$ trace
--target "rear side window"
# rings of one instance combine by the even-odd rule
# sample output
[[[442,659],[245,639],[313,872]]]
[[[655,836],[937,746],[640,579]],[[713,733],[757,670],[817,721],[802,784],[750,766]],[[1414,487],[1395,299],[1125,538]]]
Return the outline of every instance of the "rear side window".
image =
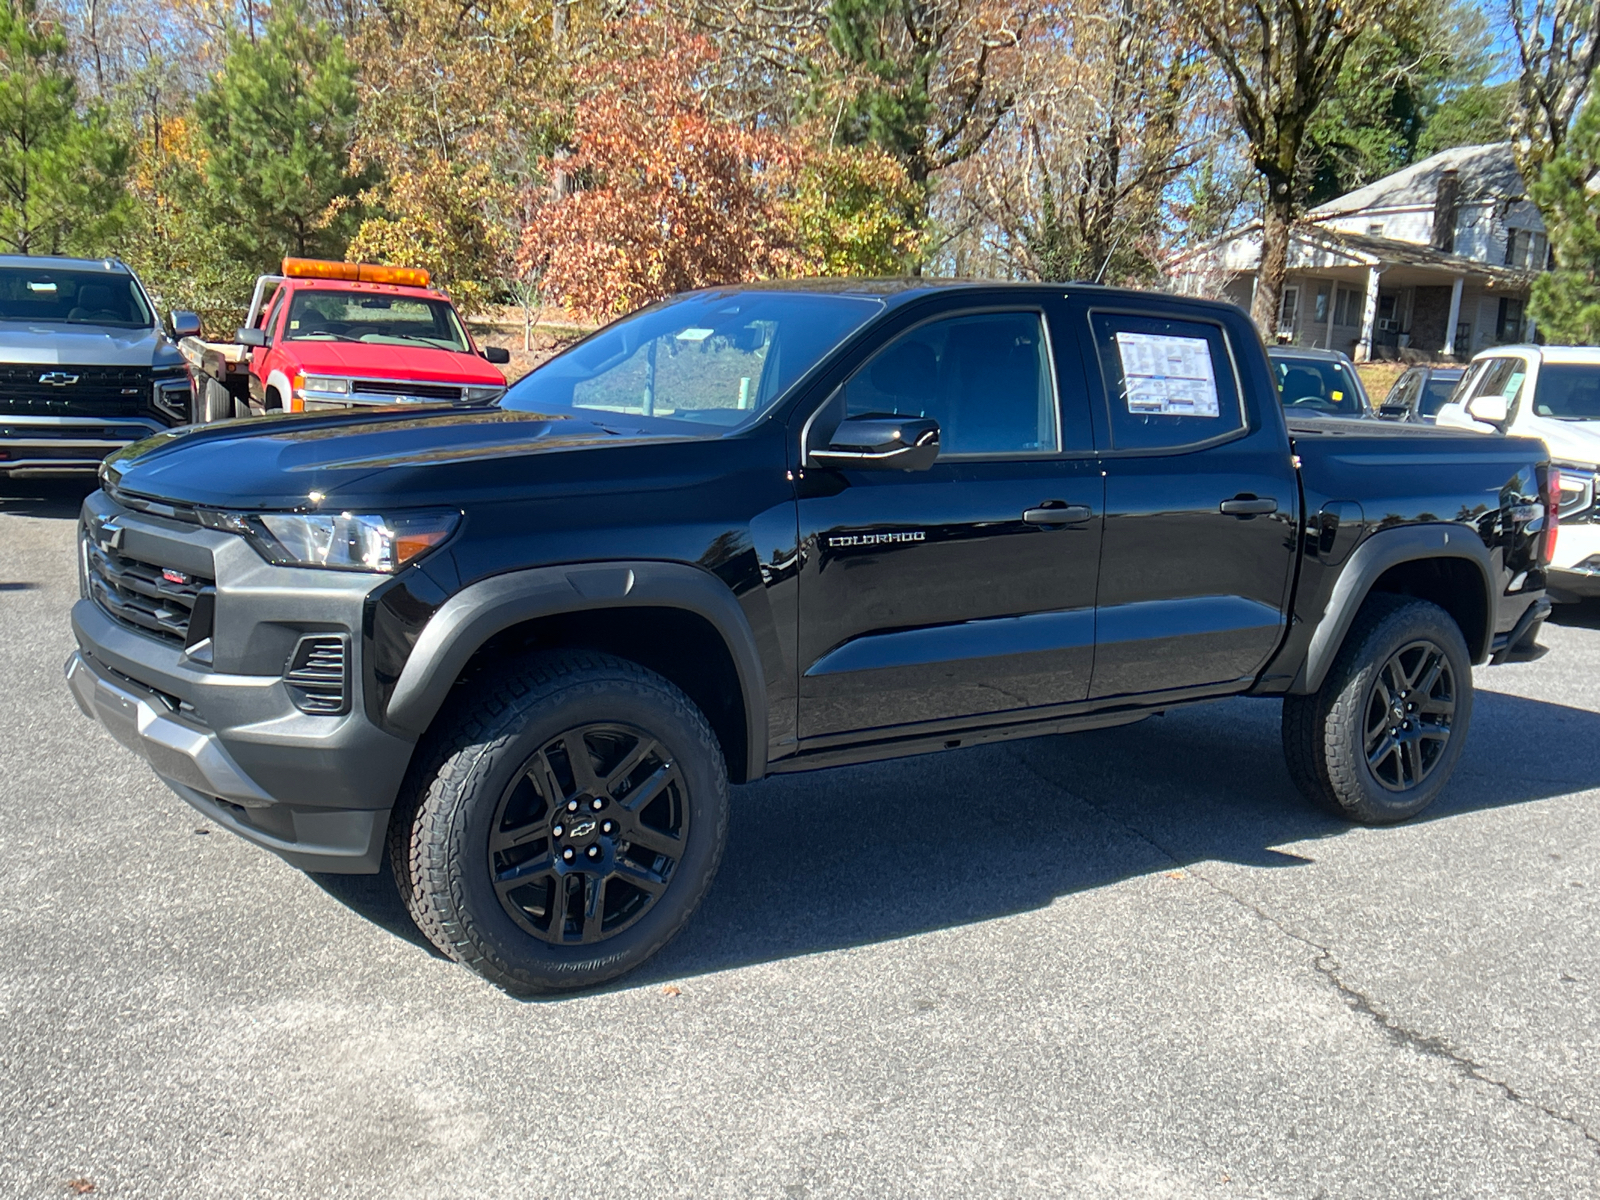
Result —
[[[1558,419],[1589,421],[1600,420],[1600,364],[1545,364],[1541,368],[1537,379],[1534,397],[1534,413]]]
[[[1381,404],[1384,410],[1409,408],[1416,393],[1421,376],[1420,372],[1412,370],[1405,373],[1392,388]]]
[[[1221,327],[1205,323],[1123,313],[1091,313],[1091,329],[1109,402],[1112,442],[1116,449],[1179,449],[1216,440],[1245,428],[1230,355]]]
[[[1448,402],[1458,386],[1459,379],[1443,379],[1435,377],[1430,379],[1423,393],[1418,409],[1423,416],[1436,416],[1443,407]]]
[[[1333,415],[1338,416],[1361,416],[1365,412],[1358,385],[1348,366],[1337,360],[1286,357],[1273,360],[1274,374],[1279,387],[1281,401],[1286,411],[1297,416]]]

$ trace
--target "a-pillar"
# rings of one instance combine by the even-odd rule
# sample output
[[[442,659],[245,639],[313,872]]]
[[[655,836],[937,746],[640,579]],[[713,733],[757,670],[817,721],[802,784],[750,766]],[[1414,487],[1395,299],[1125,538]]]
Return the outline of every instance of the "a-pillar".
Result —
[[[1456,354],[1455,340],[1460,314],[1464,282],[1464,277],[1459,275],[1454,278],[1446,325],[1446,335],[1442,351],[1443,357],[1449,358]]]
[[[1360,340],[1357,351],[1357,361],[1364,362],[1371,360],[1380,281],[1383,268],[1379,265],[1374,265],[1369,268],[1362,320]]]

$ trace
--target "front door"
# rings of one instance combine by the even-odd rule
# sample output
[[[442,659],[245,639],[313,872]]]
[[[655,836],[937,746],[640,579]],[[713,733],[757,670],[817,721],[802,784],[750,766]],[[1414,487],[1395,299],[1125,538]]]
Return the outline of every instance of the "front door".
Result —
[[[1096,653],[1091,696],[1101,698],[1227,685],[1242,687],[1268,661],[1284,634],[1296,545],[1298,486],[1276,401],[1267,378],[1255,399],[1241,395],[1231,334],[1213,319],[1180,320],[1128,311],[1099,311],[1082,301],[1072,325],[1091,342],[1087,360],[1099,366],[1111,440],[1103,458],[1106,475],[1106,517],[1099,586]]]
[[[825,438],[842,417],[873,413],[932,416],[941,425],[941,455],[932,469],[916,472],[807,468],[800,482],[799,520],[805,559],[800,582],[800,737],[846,739],[867,731],[998,714],[1085,699],[1093,663],[1095,586],[1100,546],[1102,482],[1089,440],[1081,370],[1074,368],[1060,388],[1044,311],[1016,307],[935,317],[899,334],[855,371],[812,422],[811,441]],[[1074,408],[1063,438],[1059,389]]]

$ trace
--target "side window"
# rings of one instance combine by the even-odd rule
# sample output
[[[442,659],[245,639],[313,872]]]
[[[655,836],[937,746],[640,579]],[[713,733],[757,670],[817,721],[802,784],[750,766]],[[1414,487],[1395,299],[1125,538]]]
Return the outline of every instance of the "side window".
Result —
[[[279,286],[267,310],[260,327],[268,333],[269,343],[276,340],[273,334],[282,311],[287,291],[285,287]]]
[[[1116,449],[1177,449],[1209,441],[1243,430],[1245,424],[1223,329],[1207,323],[1119,313],[1091,313],[1090,323],[1109,402],[1112,443]]]
[[[1029,455],[1057,453],[1059,446],[1056,398],[1048,343],[1041,315],[1036,312],[1006,312],[968,315],[933,321],[902,333],[859,368],[843,387],[845,416],[876,414],[933,417],[941,427],[941,458],[964,455]]]
[[[1527,373],[1527,367],[1523,360],[1517,357],[1487,359],[1485,368],[1477,378],[1470,393],[1471,397],[1493,395],[1503,396],[1507,402],[1508,409],[1514,407],[1520,396],[1521,389]]]
[[[1421,373],[1415,370],[1410,370],[1400,379],[1383,403],[1384,408],[1409,408],[1417,393],[1421,378]]]

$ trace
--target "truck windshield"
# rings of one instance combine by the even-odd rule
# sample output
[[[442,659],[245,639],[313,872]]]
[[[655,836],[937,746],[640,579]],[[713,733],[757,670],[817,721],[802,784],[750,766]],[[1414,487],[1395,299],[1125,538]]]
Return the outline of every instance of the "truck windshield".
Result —
[[[1534,409],[1535,415],[1570,421],[1600,421],[1600,364],[1559,364],[1546,363],[1541,366],[1537,377]]]
[[[0,320],[37,323],[53,323],[147,329],[156,323],[140,287],[129,274],[109,271],[86,271],[0,267]]]
[[[514,410],[542,412],[580,411],[586,415],[613,414],[674,422],[683,431],[723,432],[750,423],[769,409],[795,381],[885,306],[872,297],[789,292],[724,291],[696,294],[656,305],[611,325],[533,371],[509,390],[500,405]]]
[[[1285,357],[1273,359],[1274,372],[1285,409],[1296,415],[1323,415],[1362,416],[1366,411],[1359,386],[1344,363],[1333,360]]]
[[[459,352],[469,352],[470,343],[452,306],[447,301],[372,292],[310,289],[296,291],[291,301],[283,338],[289,341],[330,341],[423,346]]]

